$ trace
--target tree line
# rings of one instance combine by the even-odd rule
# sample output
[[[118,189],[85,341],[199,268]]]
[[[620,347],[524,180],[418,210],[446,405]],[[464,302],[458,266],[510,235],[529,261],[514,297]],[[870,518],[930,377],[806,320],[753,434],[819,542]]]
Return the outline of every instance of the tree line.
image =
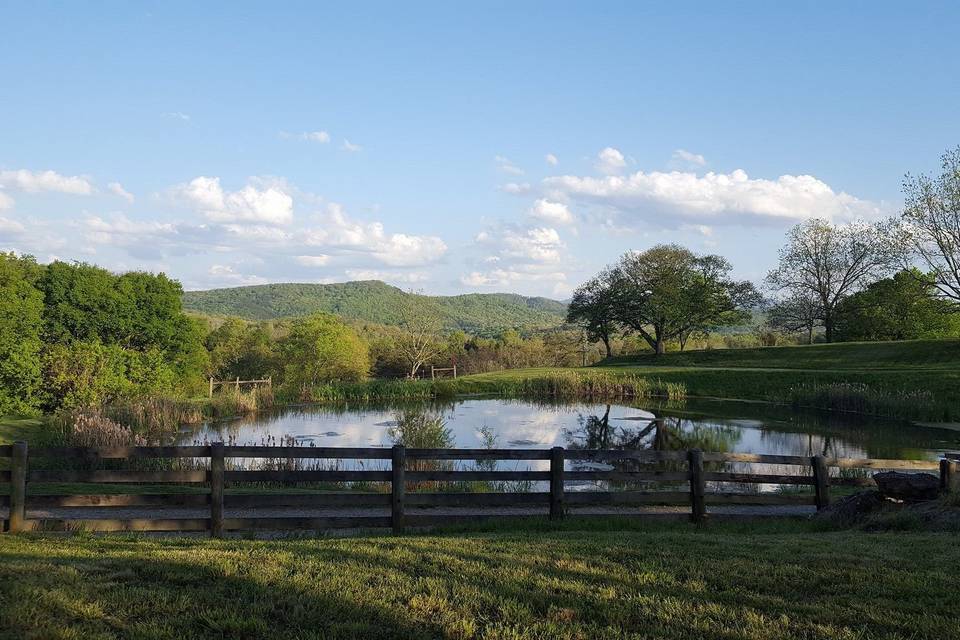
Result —
[[[659,245],[642,252],[631,252],[574,291],[568,310],[568,321],[582,327],[592,339],[604,344],[606,356],[612,355],[611,339],[618,334],[638,334],[657,355],[663,353],[669,344],[684,349],[690,338],[744,322],[754,311],[765,311],[767,329],[803,335],[810,344],[821,329],[823,340],[883,340],[960,337],[960,147],[943,155],[941,173],[936,176],[907,176],[904,182],[905,207],[900,217],[872,224],[861,222],[834,224],[824,219],[810,219],[790,229],[777,266],[766,276],[767,298],[749,282],[732,280],[730,263],[717,255],[699,255],[679,245]]]

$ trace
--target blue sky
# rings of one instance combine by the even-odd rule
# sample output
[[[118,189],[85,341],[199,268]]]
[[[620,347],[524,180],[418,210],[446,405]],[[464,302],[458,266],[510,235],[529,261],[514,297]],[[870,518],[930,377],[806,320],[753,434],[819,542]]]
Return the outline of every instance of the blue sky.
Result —
[[[960,55],[960,3],[809,3],[352,3],[349,8],[302,3],[0,3],[0,250],[91,262],[116,270],[163,270],[191,289],[279,281],[328,282],[375,278],[427,292],[510,291],[564,298],[575,286],[626,251],[668,241],[728,257],[738,275],[759,282],[774,262],[786,229],[807,217],[875,219],[897,213],[903,173],[935,170],[941,152],[960,143],[960,85],[955,71]]]

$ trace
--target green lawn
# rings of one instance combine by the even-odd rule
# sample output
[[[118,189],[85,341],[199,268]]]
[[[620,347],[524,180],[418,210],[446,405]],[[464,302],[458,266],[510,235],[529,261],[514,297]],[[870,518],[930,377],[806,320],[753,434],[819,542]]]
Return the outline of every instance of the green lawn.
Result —
[[[666,383],[683,383],[689,396],[756,400],[791,401],[793,389],[854,383],[865,385],[880,399],[874,399],[884,415],[934,421],[960,420],[960,340],[851,343],[823,345],[681,352],[625,358],[617,358],[588,369],[588,373],[621,376],[629,375],[656,379]],[[467,376],[457,380],[457,389],[466,392],[494,391],[522,379],[555,374],[557,369],[539,368],[512,370]]]
[[[960,560],[955,534],[818,532],[803,524],[714,525],[698,530],[689,525],[590,526],[570,522],[560,529],[540,524],[517,530],[421,536],[271,541],[214,541],[171,538],[1,536],[0,545],[0,638],[638,638],[954,638],[960,626],[955,570]]]

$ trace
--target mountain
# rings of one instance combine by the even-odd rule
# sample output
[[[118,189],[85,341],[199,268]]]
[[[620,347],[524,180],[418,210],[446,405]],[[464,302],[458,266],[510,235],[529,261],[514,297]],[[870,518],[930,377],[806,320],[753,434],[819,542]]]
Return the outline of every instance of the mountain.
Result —
[[[461,329],[470,334],[489,336],[511,328],[525,331],[555,327],[563,323],[566,312],[566,304],[551,299],[500,293],[447,296],[423,296],[409,293],[379,281],[356,281],[333,284],[284,283],[185,292],[183,297],[184,309],[209,315],[236,316],[251,320],[265,320],[302,316],[319,311],[329,312],[348,319],[388,325],[398,325],[401,321],[400,309],[414,297],[417,304],[435,305],[447,330]]]

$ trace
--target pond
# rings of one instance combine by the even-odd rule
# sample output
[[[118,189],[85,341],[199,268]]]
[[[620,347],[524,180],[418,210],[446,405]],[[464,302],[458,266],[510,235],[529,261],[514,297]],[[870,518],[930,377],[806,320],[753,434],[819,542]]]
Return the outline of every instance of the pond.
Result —
[[[399,411],[424,411],[442,416],[458,448],[484,447],[492,436],[497,448],[579,448],[700,449],[714,451],[838,457],[905,458],[935,458],[944,451],[960,451],[960,431],[926,427],[859,416],[798,412],[784,406],[734,401],[689,400],[684,402],[546,403],[470,396],[448,402],[393,405],[300,406],[186,428],[178,436],[178,444],[199,444],[220,440],[236,445],[285,444],[284,439],[308,446],[389,446],[392,442],[389,432]],[[649,421],[654,415],[665,419],[660,429]]]

